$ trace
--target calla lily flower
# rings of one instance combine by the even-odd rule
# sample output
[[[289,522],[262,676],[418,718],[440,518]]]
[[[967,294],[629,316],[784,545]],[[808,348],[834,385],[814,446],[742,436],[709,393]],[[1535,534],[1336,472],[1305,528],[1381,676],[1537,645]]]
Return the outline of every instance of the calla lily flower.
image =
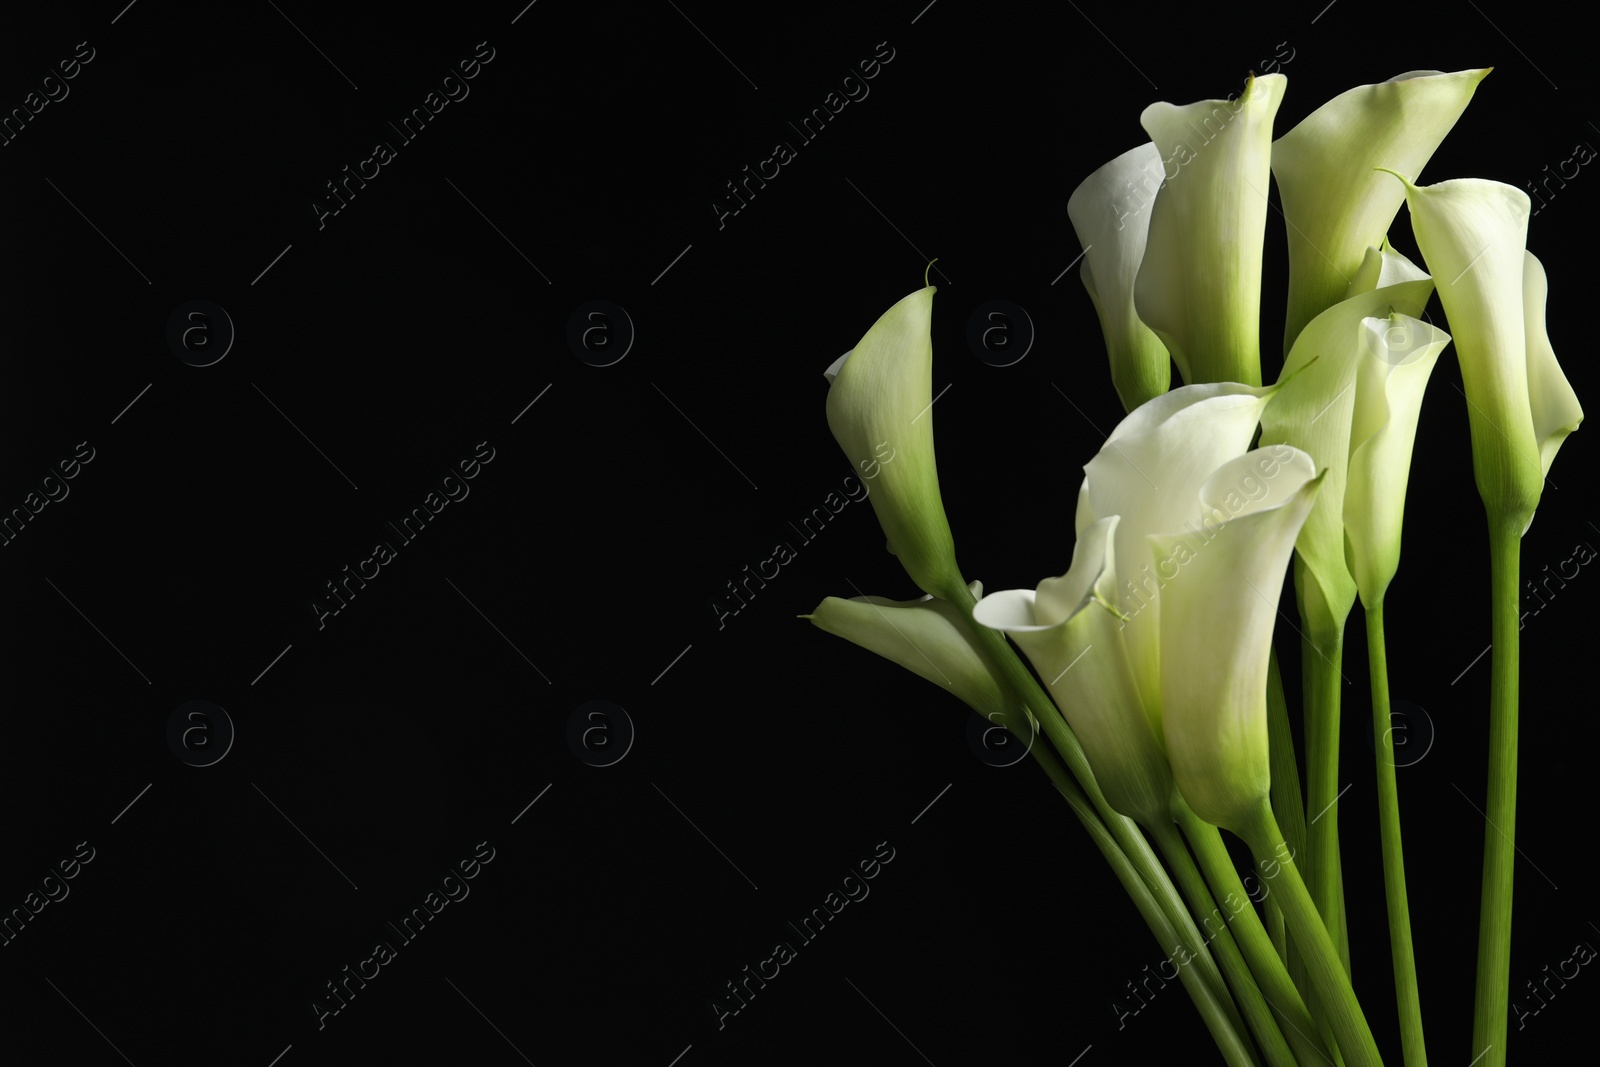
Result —
[[[1014,704],[988,663],[956,604],[927,595],[915,600],[896,601],[881,597],[825,598],[808,618],[819,628],[892,661],[952,693],[991,722],[1011,722]],[[982,583],[974,581],[968,587],[973,597],[982,597]]]
[[[1315,317],[1296,339],[1279,378],[1280,392],[1262,418],[1261,445],[1284,443],[1309,453],[1325,472],[1325,481],[1297,542],[1296,586],[1302,614],[1317,635],[1339,632],[1354,605],[1358,589],[1345,556],[1345,513],[1353,420],[1358,402],[1358,379],[1363,361],[1381,358],[1363,322],[1370,318],[1387,318],[1393,310],[1410,317],[1420,316],[1433,288],[1433,279],[1388,247],[1371,250],[1352,281],[1390,284],[1351,296]]]
[[[1035,590],[1006,590],[981,599],[972,612],[976,622],[1009,634],[1045,681],[1052,698],[1077,737],[1110,806],[1118,812],[1147,825],[1166,818],[1173,787],[1158,717],[1150,715],[1142,702],[1123,640],[1121,619],[1112,605],[1116,595],[1113,535],[1120,517],[1114,516],[1092,523],[1078,539],[1068,573],[1045,581]]]
[[[1216,782],[1233,783],[1229,796],[1250,795],[1268,778],[1265,715],[1266,662],[1276,603],[1274,596],[1264,617],[1243,601],[1277,588],[1311,497],[1312,459],[1290,447],[1245,452],[1272,389],[1224,383],[1182,387],[1147,402],[1124,419],[1088,466],[1078,505],[1078,537],[1069,571],[1030,590],[1008,590],[985,597],[974,610],[974,620],[1010,634],[1042,677],[1080,742],[1113,808],[1147,824],[1168,818],[1172,781],[1201,816],[1217,822]],[[1260,660],[1256,701],[1260,714],[1260,745],[1232,751],[1214,741],[1193,740],[1205,728],[1193,701],[1180,705],[1178,720],[1201,756],[1185,757],[1189,788],[1180,777],[1167,707],[1170,678],[1215,674],[1233,696]],[[1213,613],[1196,623],[1197,641],[1171,639],[1164,621],[1165,603],[1181,587]],[[1215,706],[1210,713],[1227,736],[1237,741],[1239,708]],[[1229,656],[1245,666],[1238,676],[1202,662]]]
[[[1284,345],[1286,354],[1309,320],[1345,297],[1347,286],[1369,247],[1377,245],[1387,232],[1405,196],[1373,168],[1381,165],[1417,175],[1459,118],[1490,67],[1448,73],[1425,70],[1404,73],[1385,82],[1353,88],[1328,101],[1271,145],[1271,168],[1278,184],[1287,230],[1289,257],[1289,296]]]
[[[1151,533],[1171,533],[1193,524],[1199,537],[1197,496],[1202,485],[1224,463],[1246,452],[1273,389],[1230,383],[1184,386],[1151,400],[1122,419],[1097,454],[1086,466],[1075,517],[1079,540],[1098,519],[1121,516],[1112,534],[1114,561],[1121,561],[1114,602],[1127,621],[1124,636],[1133,671],[1146,709],[1159,718],[1161,703],[1158,615],[1160,590],[1171,577],[1150,560],[1144,538]]]
[[[1456,179],[1421,188],[1397,173],[1403,184],[1417,242],[1430,270],[1441,282],[1439,294],[1455,338],[1469,412],[1475,475],[1479,491],[1492,516],[1521,522],[1524,533],[1541,498],[1544,477],[1563,438],[1581,422],[1582,410],[1551,349],[1543,324],[1546,285],[1543,267],[1524,249],[1531,203],[1526,193],[1506,184],[1480,179]]]
[[[830,430],[850,461],[871,483],[870,500],[890,547],[916,585],[926,593],[953,599],[964,586],[955,558],[953,539],[940,496],[932,430],[931,311],[935,287],[928,286],[903,298],[880,317],[858,344],[824,372],[830,382],[826,408]]]
[[[1415,436],[1424,390],[1441,351],[1452,338],[1430,324],[1396,312],[1387,318],[1362,319],[1365,354],[1358,363],[1343,516],[1346,544],[1346,561],[1365,607],[1378,607],[1399,565],[1404,505]]]
[[[1230,381],[1260,385],[1259,317],[1264,234],[1271,169],[1271,127],[1288,80],[1280,73],[1251,78],[1238,100],[1208,100],[1182,106],[1162,102],[1148,106],[1140,119],[1164,161],[1165,181],[1152,204],[1148,238],[1135,287],[1137,314],[1165,344],[1187,384]]]
[[[1170,389],[1171,361],[1164,344],[1139,317],[1134,305],[1134,286],[1144,256],[1153,202],[1164,178],[1161,156],[1154,142],[1148,142],[1116,157],[1084,179],[1068,199],[1067,212],[1084,251],[1080,277],[1097,312],[1106,344],[1113,383],[1127,412]]]
[[[1311,455],[1279,445],[1242,455],[1217,469],[1200,490],[1199,501],[1209,517],[1223,517],[1210,540],[1192,551],[1188,532],[1150,536],[1150,557],[1177,561],[1181,569],[1163,592],[1160,617],[1162,721],[1173,777],[1184,799],[1200,818],[1238,833],[1267,802],[1270,786],[1267,696],[1268,662],[1281,582],[1297,537],[1326,474],[1317,477]]]

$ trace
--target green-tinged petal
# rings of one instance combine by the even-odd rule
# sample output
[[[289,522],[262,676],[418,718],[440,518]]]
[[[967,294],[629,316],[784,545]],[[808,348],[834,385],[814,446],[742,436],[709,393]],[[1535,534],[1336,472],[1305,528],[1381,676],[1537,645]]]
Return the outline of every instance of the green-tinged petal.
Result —
[[[1423,304],[1399,309],[1403,313],[1414,316],[1422,314],[1423,306],[1432,291],[1431,275],[1394,249],[1385,235],[1380,245],[1368,248],[1363,259],[1353,275],[1341,299],[1347,299],[1365,293],[1409,282],[1426,281],[1430,283],[1425,289],[1410,289],[1398,291],[1397,296],[1413,297],[1420,292]]]
[[[1364,318],[1365,352],[1358,364],[1349,463],[1343,510],[1348,565],[1358,587],[1362,603],[1369,608],[1378,606],[1399,565],[1404,506],[1415,436],[1424,390],[1442,349],[1451,341],[1449,335],[1428,323],[1397,313],[1385,318]]]
[[[885,312],[853,349],[828,369],[833,375],[827,401],[827,419],[836,440],[870,489],[869,498],[893,553],[919,588],[933,595],[956,595],[961,579],[939,488],[933,441],[931,315],[934,286],[910,294]]]
[[[1140,121],[1160,151],[1168,177],[1154,201],[1146,249],[1136,283],[1135,301],[1139,316],[1165,344],[1187,384],[1228,381],[1260,385],[1259,317],[1264,233],[1270,178],[1272,124],[1287,83],[1281,73],[1252,78],[1237,100],[1208,100],[1182,106],[1161,102],[1147,107]]]
[[[1576,429],[1583,419],[1583,412],[1576,396],[1560,367],[1546,332],[1547,277],[1541,262],[1529,251],[1525,254],[1524,293],[1525,337],[1531,414],[1540,455],[1542,473],[1547,475],[1557,451],[1567,434]]]
[[[1200,502],[1217,521],[1208,527],[1209,539],[1197,544],[1188,531],[1150,535],[1145,552],[1167,578],[1160,620],[1162,667],[1162,723],[1173,777],[1185,800],[1202,819],[1236,831],[1248,813],[1267,800],[1270,783],[1266,697],[1268,659],[1283,577],[1294,543],[1320,485],[1311,457],[1298,450],[1259,449],[1221,466],[1201,490]],[[1271,477],[1260,477],[1265,460],[1281,468]]]
[[[1161,157],[1153,141],[1115,157],[1084,180],[1072,193],[1066,209],[1084,253],[1080,276],[1099,317],[1109,357],[1112,380],[1127,411],[1169,389],[1171,361],[1161,340],[1140,320],[1134,306],[1134,285],[1145,250],[1152,204],[1163,179]]]
[[[1272,170],[1278,184],[1287,230],[1289,257],[1289,296],[1284,345],[1286,353],[1308,321],[1343,299],[1367,249],[1382,240],[1405,197],[1376,167],[1382,167],[1417,175],[1459,118],[1490,67],[1453,72],[1412,71],[1385,82],[1353,88],[1328,101],[1272,144]]]
[[[1455,343],[1467,401],[1477,487],[1492,516],[1530,522],[1543,490],[1543,469],[1531,412],[1524,310],[1525,245],[1530,206],[1528,195],[1510,185],[1481,179],[1458,179],[1421,187],[1402,177],[1415,236],[1428,268],[1438,282],[1438,291]]]
[[[1302,616],[1311,619],[1314,604],[1319,622],[1341,626],[1354,604],[1358,588],[1346,562],[1343,514],[1358,371],[1362,358],[1374,358],[1363,320],[1370,317],[1387,317],[1393,309],[1420,316],[1432,289],[1432,279],[1423,276],[1352,296],[1317,316],[1296,339],[1279,380],[1279,390],[1262,418],[1261,445],[1286,444],[1309,453],[1326,474],[1309,519],[1305,522],[1297,546],[1300,566],[1318,586],[1318,596],[1300,599]],[[1409,273],[1397,264],[1389,269],[1403,276]],[[1381,271],[1374,269],[1370,276],[1380,279]]]
[[[973,612],[976,622],[1009,634],[1039,674],[1083,748],[1095,778],[1114,810],[1146,824],[1165,818],[1172,785],[1158,728],[1144,710],[1121,637],[1120,622],[1105,600],[1115,582],[1113,533],[1119,520],[1114,516],[1092,524],[1076,542],[1071,566],[1065,575],[1041,583],[1037,591],[1024,589],[998,592],[980,600]]]
[[[826,597],[808,618],[818,627],[892,661],[954,694],[985,718],[1000,723],[1012,711],[1003,687],[991,672],[957,605],[930,596],[908,601],[893,601],[879,596],[848,598]],[[974,596],[982,596],[982,585],[975,581],[969,586]]]
[[[1160,713],[1159,592],[1163,582],[1148,564],[1141,538],[1151,531],[1174,531],[1201,520],[1196,493],[1217,468],[1246,451],[1273,389],[1229,383],[1183,386],[1143,404],[1119,423],[1098,453],[1085,467],[1085,479],[1079,502],[1078,523],[1120,515],[1113,558],[1127,561],[1117,577],[1116,604],[1128,620],[1124,638],[1146,708]]]

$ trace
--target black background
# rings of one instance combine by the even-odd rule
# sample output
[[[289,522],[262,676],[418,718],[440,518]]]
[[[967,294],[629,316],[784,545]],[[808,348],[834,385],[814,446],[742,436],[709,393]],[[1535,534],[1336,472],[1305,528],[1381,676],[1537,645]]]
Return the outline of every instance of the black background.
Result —
[[[1144,105],[1224,96],[1288,52],[1280,133],[1338,91],[1417,68],[1496,67],[1422,179],[1480,175],[1522,187],[1599,137],[1577,16],[1508,5],[1192,5],[1175,14],[1127,5],[824,4],[766,10],[673,4],[314,8],[111,2],[9,18],[0,48],[0,109],[10,110],[83,40],[95,57],[0,155],[6,221],[0,507],[10,511],[82,440],[96,457],[0,554],[5,633],[2,909],[9,911],[83,840],[96,857],[0,954],[7,1049],[15,1062],[316,1064],[407,1057],[476,1063],[1019,1062],[1041,1043],[1086,1065],[1216,1053],[1177,984],[1119,1023],[1111,1001],[1165,955],[1033,761],[997,770],[968,746],[969,711],[923,682],[796,619],[828,594],[914,596],[866,506],[852,503],[720,629],[712,601],[850,473],[825,424],[823,369],[935,266],[935,409],[944,495],[966,572],[994,589],[1030,586],[1067,566],[1079,469],[1121,415],[1076,259],[1066,197],[1090,170],[1140,141]],[[1393,696],[1425,709],[1426,757],[1399,771],[1424,1009],[1437,1062],[1468,1062],[1489,680],[1489,629],[1486,546],[1455,359],[1446,351],[1422,412],[1401,572],[1388,597]],[[1592,582],[1587,566],[1524,629],[1514,988],[1600,938],[1590,851]],[[1385,1052],[1398,1061],[1377,842],[1362,628],[1349,630],[1341,812],[1356,984]],[[1550,336],[1580,399],[1594,395],[1585,322],[1599,181],[1585,167],[1532,219],[1529,244],[1550,273]],[[311,602],[482,440],[495,451],[469,489],[320,630]],[[1563,448],[1522,556],[1530,576],[1598,543],[1589,430]],[[496,858],[321,1031],[309,1002],[483,840]],[[896,858],[723,1029],[710,1003],[883,841]],[[894,57],[812,144],[720,228],[711,200],[883,43]],[[1512,1036],[1514,1062],[1545,1062],[1587,1034],[1600,986],[1585,970]],[[226,359],[202,369],[180,362],[164,339],[173,309],[197,298],[225,307],[238,333]],[[223,706],[238,732],[225,761],[191,768],[166,747],[168,716],[191,698]],[[967,317],[990,298],[1024,306],[1038,332],[1026,359],[995,368],[967,348]],[[569,314],[594,298],[625,307],[638,335],[622,361],[585,364],[565,342]],[[636,736],[620,763],[589,767],[567,743],[569,720],[590,699],[622,706]],[[483,40],[495,57],[411,144],[387,131]],[[397,157],[320,229],[311,201],[385,139]],[[1270,214],[1263,334],[1269,380],[1280,363],[1283,222]],[[1403,209],[1393,239],[1414,249]]]

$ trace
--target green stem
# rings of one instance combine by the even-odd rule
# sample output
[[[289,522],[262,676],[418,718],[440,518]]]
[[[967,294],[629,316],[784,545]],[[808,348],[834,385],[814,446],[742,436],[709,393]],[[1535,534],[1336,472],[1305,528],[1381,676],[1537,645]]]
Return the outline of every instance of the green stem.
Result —
[[[1290,846],[1298,854],[1303,854],[1305,843],[1305,810],[1287,703],[1275,642],[1269,651],[1267,699],[1272,806]],[[1267,926],[1280,957],[1296,978],[1297,987],[1304,988],[1303,968],[1292,957],[1281,912],[1269,896],[1267,906]]]
[[[1490,528],[1492,638],[1489,763],[1487,781],[1487,823],[1485,829],[1473,1044],[1473,1051],[1487,1067],[1504,1065],[1507,1045],[1518,738],[1520,545],[1522,522],[1499,519],[1491,513]]]
[[[1236,830],[1263,866],[1270,863],[1278,865],[1274,888],[1284,912],[1288,926],[1305,958],[1315,997],[1336,1036],[1347,1063],[1354,1067],[1381,1067],[1381,1057],[1334,944],[1290,854],[1268,804],[1264,799]]]
[[[1068,768],[1092,803],[1129,862],[1138,870],[1195,957],[1194,965],[1231,1012],[1234,1025],[1242,1033],[1244,1027],[1217,966],[1176,888],[1136,823],[1113,809],[1107,802],[1094,777],[1080,743],[1054,703],[1001,632],[976,622],[971,613],[976,601],[967,586],[955,582],[944,597],[961,607],[964,619],[989,660],[991,666],[1033,712]]]
[[[1115,873],[1164,951],[1176,956],[1183,943],[1165,911],[1090,804],[1084,793],[1047,749],[1036,745],[1032,750],[1035,757],[1065,799]],[[1255,1067],[1254,1057],[1230,1010],[1232,1004],[1225,1004],[1202,974],[1192,967],[1178,966],[1179,976],[1229,1067]]]
[[[1306,678],[1307,818],[1307,865],[1311,896],[1337,946],[1343,946],[1338,956],[1348,975],[1349,967],[1347,941],[1341,942],[1337,935],[1340,925],[1338,914],[1341,905],[1337,799],[1341,789],[1339,782],[1340,691],[1344,628],[1340,622],[1319,631],[1313,628],[1304,642],[1303,669]]]
[[[1169,822],[1148,827],[1194,914],[1202,917],[1207,926],[1215,919],[1219,927],[1209,935],[1210,943],[1216,946],[1218,961],[1248,1024],[1271,1067],[1297,1067],[1297,1060],[1237,944],[1228,924],[1232,917],[1218,907],[1210,889],[1174,825]],[[1254,916],[1253,908],[1240,896],[1241,908]],[[1269,956],[1282,967],[1269,945]],[[1182,804],[1181,799],[1175,799],[1174,808]]]
[[[1426,1067],[1426,1055],[1406,887],[1390,707],[1382,601],[1366,609],[1367,643],[1373,707],[1373,723],[1381,845],[1393,969],[1405,1065],[1409,1067]]]
[[[1300,1063],[1310,1065],[1329,1062],[1329,1054],[1315,1035],[1318,1028],[1254,908],[1217,828],[1201,819],[1179,798],[1174,805],[1174,815],[1213,890],[1222,896],[1225,903],[1236,899],[1240,905],[1237,915],[1237,943],[1261,987],[1261,993],[1284,1023],[1284,1033]],[[1277,895],[1269,893],[1267,898],[1270,902]]]

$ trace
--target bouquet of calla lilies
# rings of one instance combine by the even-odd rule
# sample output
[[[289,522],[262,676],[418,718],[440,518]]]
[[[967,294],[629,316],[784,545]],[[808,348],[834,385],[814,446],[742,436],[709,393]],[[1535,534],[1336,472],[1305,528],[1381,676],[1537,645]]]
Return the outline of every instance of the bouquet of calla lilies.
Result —
[[[1085,252],[1080,276],[1098,315],[1124,417],[1083,469],[1073,545],[1034,588],[988,592],[963,574],[940,496],[932,428],[931,285],[900,299],[828,371],[828,424],[850,461],[866,471],[876,448],[893,445],[897,462],[877,468],[870,499],[891,551],[923,594],[920,599],[826,598],[807,619],[938,684],[1021,738],[1048,737],[1030,748],[1123,885],[1180,976],[1227,1064],[1376,1066],[1381,1054],[1351,984],[1337,817],[1341,666],[1345,626],[1358,598],[1366,615],[1385,891],[1404,1063],[1427,1062],[1403,865],[1383,626],[1383,597],[1399,566],[1404,502],[1422,396],[1440,354],[1454,341],[1469,411],[1473,467],[1489,523],[1493,639],[1488,794],[1472,1056],[1476,1065],[1506,1062],[1516,772],[1520,550],[1558,446],[1583,415],[1545,334],[1546,275],[1526,246],[1530,198],[1512,186],[1472,177],[1419,186],[1416,178],[1489,71],[1414,71],[1340,94],[1274,141],[1285,76],[1252,77],[1238,98],[1146,107],[1140,121],[1151,139],[1090,174],[1069,198],[1068,213]],[[1275,178],[1287,224],[1289,268],[1283,370],[1274,384],[1262,385],[1259,329],[1267,190]],[[1305,789],[1272,635],[1290,559],[1300,619]],[[1239,836],[1282,891],[1250,903],[1220,831]],[[1423,265],[1408,261],[1386,238],[1404,201]],[[1437,291],[1451,333],[1426,320],[1424,307]],[[1196,925],[1224,908],[1229,919],[1206,937]]]

